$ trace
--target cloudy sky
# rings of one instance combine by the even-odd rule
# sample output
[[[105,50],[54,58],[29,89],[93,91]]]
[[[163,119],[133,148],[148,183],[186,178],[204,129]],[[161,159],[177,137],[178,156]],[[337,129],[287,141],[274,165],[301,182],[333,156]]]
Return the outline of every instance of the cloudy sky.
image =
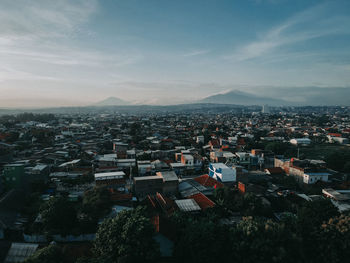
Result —
[[[110,96],[114,96],[137,103],[168,104],[193,100],[230,89],[237,89],[259,93],[263,90],[259,86],[288,87],[348,87],[350,82],[350,0],[331,0],[327,1],[313,0],[236,0],[75,0],[0,0],[0,107],[32,107],[78,105],[87,105]]]

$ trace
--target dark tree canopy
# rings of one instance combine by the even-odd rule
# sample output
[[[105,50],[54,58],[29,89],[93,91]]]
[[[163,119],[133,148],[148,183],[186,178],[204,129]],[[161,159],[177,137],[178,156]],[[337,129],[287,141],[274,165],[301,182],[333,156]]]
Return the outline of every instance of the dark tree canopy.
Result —
[[[61,263],[63,260],[63,254],[61,248],[56,245],[50,245],[48,246],[38,250],[31,256],[24,261],[24,263]]]
[[[84,193],[82,204],[82,208],[84,213],[88,214],[91,217],[95,219],[101,216],[107,212],[110,211],[111,203],[110,196],[110,192],[105,188],[100,187],[96,187]]]
[[[40,212],[42,219],[43,227],[46,232],[50,234],[63,234],[61,235],[71,234],[72,229],[76,226],[77,222],[77,216],[76,211],[72,203],[65,198],[61,197],[56,197],[51,199],[41,207]]]
[[[99,228],[96,237],[94,245],[94,250],[97,257],[113,262],[153,262],[159,257],[159,248],[156,242],[153,238],[154,234],[154,229],[148,218],[144,216],[144,208],[137,208],[137,209],[120,212],[115,218],[105,220]]]

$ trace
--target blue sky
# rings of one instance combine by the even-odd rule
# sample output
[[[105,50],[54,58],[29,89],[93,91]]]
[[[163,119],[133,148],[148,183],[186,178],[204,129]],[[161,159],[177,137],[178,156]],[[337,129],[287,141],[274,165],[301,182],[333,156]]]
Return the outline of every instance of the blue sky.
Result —
[[[264,87],[348,87],[350,79],[350,1],[274,0],[175,0],[77,0],[73,1],[65,0],[1,0],[0,8],[0,107],[19,107],[77,105],[86,105],[113,95],[137,103],[170,104],[195,100],[209,95],[234,89],[263,94]]]

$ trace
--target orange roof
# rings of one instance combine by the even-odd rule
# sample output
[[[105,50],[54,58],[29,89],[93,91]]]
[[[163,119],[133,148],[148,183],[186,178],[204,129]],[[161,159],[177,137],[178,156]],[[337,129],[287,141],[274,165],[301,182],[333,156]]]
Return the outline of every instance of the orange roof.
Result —
[[[329,133],[327,134],[333,137],[341,137],[341,134],[339,133]]]
[[[208,176],[210,175],[204,174],[206,175],[199,176],[193,179],[202,185],[206,187],[209,187],[220,188],[224,187],[224,185],[216,180],[210,177]]]
[[[194,199],[198,205],[199,205],[202,210],[206,210],[207,208],[211,208],[215,206],[215,203],[208,198],[203,194],[202,193],[198,193],[189,197],[189,199]]]

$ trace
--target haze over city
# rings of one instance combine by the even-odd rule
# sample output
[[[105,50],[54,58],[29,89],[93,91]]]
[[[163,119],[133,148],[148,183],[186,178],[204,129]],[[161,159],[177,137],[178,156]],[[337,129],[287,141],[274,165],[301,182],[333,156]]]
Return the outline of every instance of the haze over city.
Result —
[[[224,262],[247,263],[349,263],[350,246],[350,0],[0,0],[0,263],[203,263]]]
[[[66,0],[54,1],[39,0],[35,1],[1,0],[0,5],[0,108],[71,106],[91,105],[112,96],[135,104],[148,104],[163,105],[194,102],[214,94],[235,90],[261,95],[283,97],[283,87],[288,89],[288,100],[300,102],[311,86],[313,93],[330,94],[333,88],[345,88],[339,97],[333,99],[333,104],[344,104],[344,94],[349,94],[350,68],[350,1],[287,1],[283,0],[221,1],[111,1],[84,0],[70,1]],[[298,95],[298,88],[303,91]]]

